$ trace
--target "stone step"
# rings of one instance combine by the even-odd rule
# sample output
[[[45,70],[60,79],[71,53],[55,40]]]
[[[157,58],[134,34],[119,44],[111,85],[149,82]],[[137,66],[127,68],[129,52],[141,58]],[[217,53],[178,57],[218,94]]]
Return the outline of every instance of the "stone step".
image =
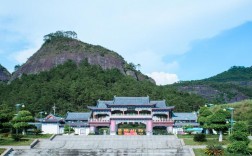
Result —
[[[81,155],[86,155],[95,156],[106,155],[110,156],[111,155],[123,155],[123,156],[127,155],[131,156],[132,155],[157,155],[176,156],[184,156],[188,155],[189,150],[187,149],[141,149],[120,149],[114,150],[110,149],[98,150],[69,150],[65,149],[59,150],[44,150],[33,149],[29,150],[18,150],[11,153],[11,156],[24,156],[28,155],[37,156],[44,156],[51,155],[55,156],[76,155],[76,156]]]

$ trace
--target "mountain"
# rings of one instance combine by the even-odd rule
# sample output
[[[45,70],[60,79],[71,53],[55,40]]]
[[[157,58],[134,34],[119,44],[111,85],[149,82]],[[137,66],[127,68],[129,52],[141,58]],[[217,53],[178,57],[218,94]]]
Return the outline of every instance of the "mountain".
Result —
[[[3,67],[0,63],[0,82],[3,81],[1,82],[6,82],[10,80],[11,76],[11,75],[5,67]]]
[[[94,65],[98,65],[102,67],[102,69],[111,69],[115,68],[119,70],[122,74],[129,75],[140,81],[146,79],[154,83],[156,82],[149,77],[136,70],[134,64],[128,64],[124,59],[124,58],[117,53],[102,47],[98,45],[92,45],[81,41],[77,39],[77,33],[70,31],[62,32],[64,31],[57,31],[56,33],[52,33],[44,36],[44,43],[40,49],[32,56],[28,60],[25,64],[24,64],[16,71],[14,73],[11,79],[14,79],[21,76],[23,74],[36,74],[42,71],[47,71],[59,65],[64,63],[69,60],[71,60],[78,64],[80,64],[83,60],[87,60],[89,64]]]
[[[157,86],[153,80],[135,69],[137,66],[132,63],[128,63],[118,54],[112,51],[102,47],[89,44],[77,40],[77,34],[73,32],[65,32],[59,31],[44,36],[44,43],[38,51],[33,56],[29,58],[27,62],[21,66],[15,66],[15,71],[9,83],[0,83],[0,104],[8,105],[14,109],[14,104],[21,103],[25,104],[25,108],[35,114],[41,111],[52,112],[52,107],[55,103],[57,113],[63,115],[68,111],[88,111],[87,106],[93,105],[95,106],[98,99],[108,100],[112,99],[114,95],[119,96],[149,96],[151,99],[160,100],[164,99],[168,105],[174,105],[176,111],[189,112],[198,110],[200,106],[204,105],[205,101],[202,97],[194,94],[190,94],[179,91],[173,87]]]
[[[215,103],[226,103],[242,101],[243,100],[252,98],[252,67],[234,66],[228,70],[209,78],[201,80],[193,81],[184,81],[174,84],[173,86],[177,88],[178,90],[189,93],[193,93],[201,96],[206,99],[210,102]]]

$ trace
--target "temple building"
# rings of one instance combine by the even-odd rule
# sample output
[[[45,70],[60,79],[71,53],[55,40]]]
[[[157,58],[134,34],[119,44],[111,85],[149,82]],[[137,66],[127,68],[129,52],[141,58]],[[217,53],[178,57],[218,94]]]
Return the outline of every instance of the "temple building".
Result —
[[[87,106],[91,110],[90,115],[88,122],[90,129],[90,133],[95,133],[99,127],[109,127],[110,131],[110,135],[117,135],[119,125],[124,124],[141,124],[145,125],[145,129],[146,135],[153,135],[153,127],[165,127],[168,132],[171,133],[173,132],[173,126],[174,122],[172,119],[174,106],[167,106],[165,100],[155,101],[150,100],[149,96],[145,97],[120,97],[114,96],[114,100],[108,101],[98,100],[97,105],[95,106]]]
[[[75,132],[75,134],[82,135],[88,135],[89,133],[89,129],[88,120],[90,117],[90,112],[67,112],[67,114],[65,120],[65,124],[66,124],[73,128]]]
[[[197,131],[199,126],[200,126],[198,122],[197,121],[197,113],[195,112],[191,113],[187,112],[183,112],[178,113],[174,113],[173,118],[174,122],[173,131],[174,134],[182,134],[186,133],[184,131],[186,126],[190,126],[192,130],[193,131]],[[201,131],[202,131],[202,129],[198,129]],[[193,128],[195,129],[192,129]]]

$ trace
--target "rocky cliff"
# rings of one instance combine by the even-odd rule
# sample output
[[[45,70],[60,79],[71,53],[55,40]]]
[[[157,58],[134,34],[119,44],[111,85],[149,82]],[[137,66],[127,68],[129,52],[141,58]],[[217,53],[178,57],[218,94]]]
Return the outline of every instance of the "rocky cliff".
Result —
[[[10,80],[11,76],[11,75],[5,67],[3,67],[0,63],[0,81],[6,82]]]
[[[185,92],[197,94],[201,96],[211,102],[216,103],[227,103],[241,101],[245,99],[251,99],[252,97],[252,67],[234,66],[228,70],[209,78],[201,80],[193,81],[186,81],[175,84],[173,85],[179,90]]]
[[[71,38],[64,38],[60,38],[54,39],[49,42],[45,42],[42,46],[33,56],[29,58],[27,62],[23,65],[13,74],[12,79],[19,77],[23,74],[34,74],[38,73],[42,71],[50,70],[51,68],[55,67],[60,64],[62,64],[68,60],[72,60],[78,64],[85,59],[92,65],[98,65],[105,69],[110,69],[115,68],[125,75],[129,75],[133,77],[138,80],[144,80],[142,79],[148,80],[152,82],[156,82],[154,80],[133,69],[124,68],[127,63],[123,57],[118,54],[117,53],[102,47],[98,45],[93,45],[79,41],[79,40]],[[134,74],[125,74],[129,72]]]

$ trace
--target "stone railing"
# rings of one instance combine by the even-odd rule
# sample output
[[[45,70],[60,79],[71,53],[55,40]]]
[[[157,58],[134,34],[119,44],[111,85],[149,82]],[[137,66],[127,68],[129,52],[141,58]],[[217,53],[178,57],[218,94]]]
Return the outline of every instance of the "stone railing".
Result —
[[[87,121],[90,122],[110,122],[110,119],[106,118],[91,118]]]
[[[151,116],[151,114],[111,114],[111,116]]]
[[[153,118],[153,120],[152,118],[153,122],[175,122],[171,119],[159,118]]]
[[[109,117],[112,118],[150,118],[153,116],[150,114],[113,114]]]

